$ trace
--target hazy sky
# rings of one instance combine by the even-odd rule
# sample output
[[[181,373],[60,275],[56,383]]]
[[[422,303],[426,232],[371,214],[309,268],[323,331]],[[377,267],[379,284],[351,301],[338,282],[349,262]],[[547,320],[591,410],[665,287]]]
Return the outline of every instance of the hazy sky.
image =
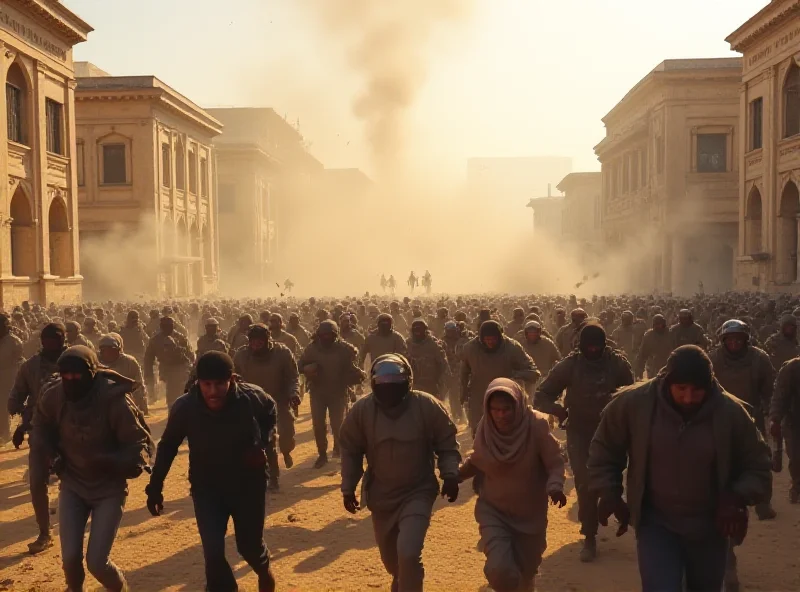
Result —
[[[640,79],[662,59],[731,56],[725,37],[766,4],[767,0],[559,0],[474,0],[470,14],[458,22],[439,25],[424,50],[428,64],[426,79],[406,120],[408,151],[420,166],[463,176],[466,157],[476,156],[560,155],[574,158],[574,170],[599,170],[592,148],[605,134],[600,118]],[[352,115],[352,102],[363,81],[347,65],[343,40],[322,30],[321,21],[314,13],[314,2],[333,2],[337,0],[139,0],[63,0],[66,4],[95,28],[88,42],[77,47],[74,55],[117,75],[153,74],[203,106],[269,106],[293,120],[300,118],[301,131],[312,143],[312,151],[327,167],[370,167],[369,151],[360,122]],[[375,2],[401,2],[405,0],[371,0]]]

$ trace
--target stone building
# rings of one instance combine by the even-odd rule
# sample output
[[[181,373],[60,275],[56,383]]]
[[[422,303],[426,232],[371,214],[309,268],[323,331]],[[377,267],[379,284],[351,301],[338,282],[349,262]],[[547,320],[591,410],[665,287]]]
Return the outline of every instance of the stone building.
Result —
[[[283,268],[280,256],[289,246],[292,236],[303,234],[303,223],[310,214],[310,208],[318,205],[315,199],[324,167],[308,152],[305,140],[296,127],[288,122],[271,108],[213,108],[206,111],[224,125],[224,132],[213,141],[218,160],[219,192],[219,234],[221,269],[221,289],[228,294],[264,294],[264,288],[275,292],[275,282],[282,282],[290,271]]]
[[[214,117],[154,76],[112,77],[88,63],[78,67],[76,98],[77,124],[77,180],[81,221],[80,238],[87,296],[129,299],[134,295],[178,297],[197,296],[216,291],[218,284],[218,244],[217,240],[215,155],[211,140],[221,132],[223,126]]]
[[[739,90],[742,64],[739,58],[665,60],[643,78],[603,119],[607,136],[594,148],[602,167],[602,193],[601,226],[606,248],[619,253],[626,259],[627,289],[665,291],[681,294],[694,294],[702,281],[705,291],[727,290],[733,286],[734,260],[738,239],[738,177],[740,148],[739,119]]]
[[[579,172],[566,175],[556,187],[564,194],[562,209],[562,216],[561,231],[563,241],[573,247],[579,255],[579,261],[585,265],[594,266],[600,255],[598,247],[602,244],[601,235],[601,211],[602,172]]]
[[[533,232],[535,237],[540,238],[560,240],[562,233],[562,229],[564,198],[563,196],[549,196],[530,199],[526,207],[531,208],[533,215]]]
[[[81,298],[81,279],[78,252],[75,152],[75,119],[73,46],[86,40],[91,27],[61,3],[47,0],[8,0],[0,3],[0,73],[5,81],[5,93],[0,94],[0,167],[0,175],[8,181],[0,184],[0,308],[7,309],[25,300],[36,303],[75,302]]]
[[[738,137],[739,157],[739,245],[737,264],[737,287],[741,289],[797,292],[800,243],[800,194],[797,189],[800,185],[800,0],[773,0],[726,39],[732,49],[743,54],[743,73],[740,81],[739,110],[743,133]]]

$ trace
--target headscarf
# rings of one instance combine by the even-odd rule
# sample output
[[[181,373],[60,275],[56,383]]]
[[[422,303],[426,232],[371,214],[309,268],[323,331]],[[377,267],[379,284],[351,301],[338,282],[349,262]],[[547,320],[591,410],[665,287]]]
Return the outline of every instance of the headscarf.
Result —
[[[477,467],[489,464],[513,464],[524,456],[534,436],[534,411],[526,405],[524,392],[516,382],[507,378],[497,378],[490,383],[484,395],[484,414],[477,426],[472,457]],[[515,402],[513,427],[508,434],[501,434],[496,428],[491,418],[489,410],[489,400],[494,392],[502,392],[511,396]]]

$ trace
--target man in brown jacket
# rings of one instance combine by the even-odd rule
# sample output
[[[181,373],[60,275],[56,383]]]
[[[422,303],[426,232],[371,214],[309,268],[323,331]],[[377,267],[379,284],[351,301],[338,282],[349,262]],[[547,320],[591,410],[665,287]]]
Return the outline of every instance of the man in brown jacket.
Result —
[[[51,465],[60,478],[59,519],[62,563],[68,590],[84,590],[84,534],[90,515],[92,520],[86,559],[87,568],[106,590],[117,592],[127,589],[124,576],[110,559],[109,555],[121,521],[128,492],[127,480],[138,477],[148,465],[155,448],[149,430],[141,413],[130,398],[134,385],[133,381],[112,371],[100,369],[96,353],[85,346],[75,346],[66,350],[58,360],[59,378],[42,393],[35,412],[31,440],[32,457],[42,464],[37,470],[46,473]]]
[[[24,361],[22,354],[23,344],[19,338],[12,334],[10,330],[11,320],[6,314],[0,314],[0,446],[10,439],[10,426],[8,410],[8,399],[20,366]]]
[[[637,379],[642,379],[646,370],[648,378],[653,378],[665,364],[673,348],[673,341],[667,329],[666,319],[662,315],[658,314],[653,317],[652,328],[645,333],[635,361],[635,374]]]
[[[720,345],[711,351],[709,355],[713,365],[715,376],[723,388],[749,405],[756,424],[762,434],[766,437],[765,415],[769,413],[769,408],[774,386],[775,373],[768,356],[765,352],[749,344],[750,331],[747,325],[740,320],[732,319],[724,323],[720,331]],[[757,517],[761,520],[775,519],[776,513],[770,504],[771,496],[755,507]]]
[[[699,324],[695,323],[692,312],[688,309],[681,309],[678,316],[679,322],[670,328],[670,334],[673,339],[673,349],[688,344],[700,346],[703,350],[707,350],[711,344],[703,329]]]
[[[798,319],[793,315],[784,315],[781,319],[779,331],[773,334],[766,339],[764,349],[769,356],[773,367],[776,371],[780,370],[784,363],[800,355],[800,346],[797,339]]]
[[[795,504],[800,503],[800,358],[794,358],[783,365],[778,373],[770,407],[770,433],[774,440],[785,439],[789,461],[788,466],[791,482],[789,494],[790,503]]]
[[[422,563],[422,549],[432,513],[432,505],[441,490],[433,468],[438,465],[439,475],[444,482],[440,493],[451,502],[456,501],[459,491],[458,470],[461,459],[456,438],[457,430],[442,404],[430,395],[412,389],[412,373],[409,363],[401,356],[389,354],[376,359],[371,368],[372,393],[357,401],[345,419],[341,431],[342,461],[342,491],[344,508],[351,513],[359,511],[362,505],[371,511],[375,537],[384,566],[393,579],[392,592],[419,592],[423,591],[424,569]],[[356,487],[363,477],[360,500],[356,495]],[[363,467],[364,456],[367,460],[366,474]]]
[[[545,380],[540,383],[534,399],[534,409],[554,416],[566,427],[568,457],[573,474],[578,498],[578,517],[581,524],[581,533],[585,538],[579,558],[584,562],[592,562],[596,556],[596,536],[598,528],[597,498],[589,488],[589,482],[586,466],[590,443],[600,419],[601,412],[612,396],[619,388],[633,384],[634,378],[630,365],[623,355],[607,345],[605,331],[599,323],[590,322],[583,327],[579,336],[579,347],[556,365]],[[566,389],[563,404],[557,402]]]
[[[465,345],[461,354],[460,382],[461,386],[461,404],[467,404],[469,422],[473,436],[484,411],[483,396],[490,382],[496,378],[509,378],[520,381],[526,384],[535,383],[541,375],[533,361],[516,340],[505,336],[499,322],[488,319],[481,324],[478,336]]]
[[[298,369],[307,378],[311,401],[311,411],[314,435],[319,455],[314,468],[322,468],[328,461],[328,448],[326,416],[330,415],[330,422],[333,435],[333,457],[340,456],[339,433],[345,413],[348,399],[348,389],[361,383],[365,377],[364,372],[356,365],[357,351],[353,346],[340,339],[338,325],[330,319],[320,322],[314,341],[305,349],[298,362]]]
[[[747,530],[747,507],[767,498],[771,485],[769,450],[744,403],[725,392],[715,379],[711,362],[701,349],[692,345],[679,348],[671,355],[663,373],[648,382],[620,392],[606,408],[591,445],[588,466],[591,490],[599,497],[598,511],[603,525],[613,513],[620,523],[618,536],[624,533],[629,523],[636,529],[640,576],[644,592],[666,590],[721,591],[725,577],[729,540],[741,542]],[[623,471],[627,468],[627,501],[623,500]]]
[[[558,329],[555,338],[555,343],[558,348],[561,355],[566,357],[573,349],[573,345],[580,330],[584,322],[588,316],[584,310],[578,308],[571,311],[571,323],[563,326]]]
[[[432,395],[441,401],[444,397],[444,385],[450,373],[445,353],[440,343],[432,337],[425,320],[421,318],[415,318],[411,324],[411,336],[407,341],[407,358],[411,365],[415,378],[415,385],[417,389]]]
[[[235,371],[247,382],[259,386],[274,399],[276,406],[280,450],[283,456],[286,469],[294,466],[291,454],[295,447],[295,411],[301,402],[298,369],[294,357],[288,347],[273,340],[266,326],[259,323],[251,325],[248,331],[248,346],[239,349],[234,356]],[[266,449],[270,475],[270,489],[276,492],[279,488],[279,467],[275,442],[271,441]]]
[[[383,313],[377,317],[377,330],[367,336],[364,344],[359,353],[358,360],[359,367],[363,367],[367,356],[373,361],[382,355],[390,353],[397,353],[405,356],[407,353],[407,348],[405,339],[402,334],[394,330],[394,320],[392,315]]]
[[[140,366],[136,358],[124,352],[124,342],[121,336],[115,333],[111,333],[102,336],[99,342],[99,356],[101,363],[109,369],[114,371],[123,376],[132,380],[134,384],[132,394],[133,400],[145,416],[148,412],[147,393]]]

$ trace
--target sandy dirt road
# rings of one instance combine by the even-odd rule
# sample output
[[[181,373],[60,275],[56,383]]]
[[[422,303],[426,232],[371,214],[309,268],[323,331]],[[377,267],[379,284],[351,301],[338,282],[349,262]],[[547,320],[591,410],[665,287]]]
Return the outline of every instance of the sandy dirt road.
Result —
[[[280,493],[270,495],[266,539],[271,551],[280,591],[389,590],[389,582],[375,548],[369,515],[365,511],[354,517],[343,511],[339,491],[338,461],[319,471],[311,466],[316,457],[308,406],[304,403],[298,425],[298,442],[293,469],[283,472]],[[126,512],[111,556],[126,573],[132,592],[164,590],[201,591],[204,584],[202,554],[187,483],[187,453],[183,447],[173,466],[165,486],[165,516],[152,518],[145,507],[144,478],[132,482]],[[578,563],[579,539],[574,490],[569,482],[569,505],[561,510],[551,508],[547,550],[537,583],[537,591],[622,591],[639,589],[633,534],[616,539],[612,528],[601,529],[598,560],[590,566]],[[27,463],[27,444],[18,452],[9,445],[0,449],[0,590],[47,591],[64,589],[58,545],[34,558],[25,553],[27,544],[35,537],[36,527],[23,474]],[[427,590],[476,592],[484,589],[483,556],[476,548],[478,533],[473,517],[474,496],[467,484],[455,504],[437,501],[424,552]],[[781,591],[800,590],[800,537],[800,507],[787,504],[787,477],[784,471],[775,481],[777,520],[764,523],[753,521],[746,544],[739,550],[741,579],[745,590]],[[256,590],[255,577],[237,554],[231,529],[228,538],[228,556],[243,590]],[[163,429],[167,410],[157,406],[149,421],[156,437]],[[87,590],[99,589],[97,582],[88,576]],[[469,448],[469,436],[460,434],[463,449]]]

